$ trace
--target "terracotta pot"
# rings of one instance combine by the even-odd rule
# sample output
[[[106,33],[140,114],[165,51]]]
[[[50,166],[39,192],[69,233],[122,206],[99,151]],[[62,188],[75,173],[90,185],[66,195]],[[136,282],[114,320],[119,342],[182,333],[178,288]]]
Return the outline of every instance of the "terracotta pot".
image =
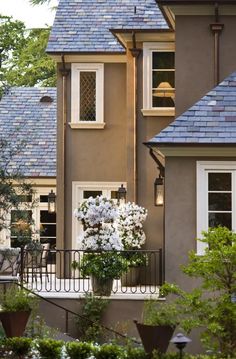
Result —
[[[121,285],[124,286],[128,287],[135,286],[140,283],[140,266],[136,266],[135,268],[134,266],[128,268],[127,272],[123,273],[121,277]]]
[[[165,353],[167,350],[169,343],[169,342],[173,335],[175,328],[172,327],[168,325],[159,325],[155,326],[151,325],[147,325],[134,321],[136,325],[138,331],[143,345],[146,352],[146,353],[151,354],[154,349],[155,349],[161,353]]]
[[[92,281],[92,286],[93,292],[95,295],[102,296],[110,296],[111,294],[113,283],[113,279],[110,279],[102,280],[94,276],[91,277]]]
[[[0,312],[0,319],[6,335],[8,337],[18,337],[23,336],[29,317],[31,313],[31,311],[20,311],[16,312]]]

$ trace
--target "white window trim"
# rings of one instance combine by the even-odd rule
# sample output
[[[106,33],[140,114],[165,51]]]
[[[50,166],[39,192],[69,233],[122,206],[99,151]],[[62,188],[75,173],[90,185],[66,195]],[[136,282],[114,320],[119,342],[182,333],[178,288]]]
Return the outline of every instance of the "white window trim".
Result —
[[[72,73],[71,82],[71,122],[70,124],[71,128],[84,128],[82,129],[90,128],[99,129],[104,128],[105,124],[104,123],[104,64],[98,63],[73,63],[71,66]],[[79,121],[80,115],[80,71],[90,71],[96,73],[96,121]]]
[[[143,44],[143,109],[141,110],[144,116],[175,116],[175,108],[168,107],[166,108],[153,108],[152,105],[152,51],[159,52],[164,52],[162,51],[170,52],[175,51],[175,46],[174,42],[147,42]]]
[[[77,240],[80,231],[80,227],[81,225],[77,219],[74,215],[74,211],[78,208],[80,202],[84,200],[82,196],[82,191],[87,190],[95,191],[98,190],[105,192],[104,195],[109,198],[108,193],[111,191],[117,191],[118,189],[121,185],[122,183],[126,188],[126,184],[127,185],[125,181],[117,182],[87,182],[73,181],[72,184],[72,249],[78,249]]]
[[[207,215],[208,211],[208,171],[217,171],[228,172],[232,171],[232,230],[236,231],[236,161],[197,161],[197,169],[196,173],[197,177],[196,179],[197,201],[197,238],[202,238],[202,231],[208,231],[208,219]],[[207,244],[197,241],[197,254],[202,255],[207,247]]]

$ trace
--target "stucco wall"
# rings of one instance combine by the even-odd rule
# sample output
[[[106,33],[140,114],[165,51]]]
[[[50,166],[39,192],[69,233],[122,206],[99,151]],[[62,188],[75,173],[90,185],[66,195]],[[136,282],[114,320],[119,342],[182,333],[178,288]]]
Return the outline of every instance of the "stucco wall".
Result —
[[[177,116],[185,111],[209,91],[214,87],[214,36],[210,28],[210,24],[215,22],[214,16],[176,16],[176,112]],[[236,48],[235,44],[236,16],[220,16],[220,22],[224,23],[224,28],[220,37],[220,81],[236,70]]]

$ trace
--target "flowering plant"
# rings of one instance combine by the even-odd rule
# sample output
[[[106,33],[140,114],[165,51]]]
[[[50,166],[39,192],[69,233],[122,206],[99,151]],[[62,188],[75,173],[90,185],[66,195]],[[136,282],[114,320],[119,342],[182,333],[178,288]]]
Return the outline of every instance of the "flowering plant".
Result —
[[[96,198],[90,197],[80,205],[78,209],[75,210],[74,215],[87,227],[93,227],[98,225],[102,223],[113,223],[116,218],[118,214],[117,208],[114,201],[108,199],[102,196],[97,196]]]
[[[119,213],[117,221],[117,227],[120,234],[121,239],[124,249],[140,249],[145,242],[146,237],[143,228],[143,224],[146,219],[147,215],[147,210],[144,208],[133,203],[129,202],[119,208]]]

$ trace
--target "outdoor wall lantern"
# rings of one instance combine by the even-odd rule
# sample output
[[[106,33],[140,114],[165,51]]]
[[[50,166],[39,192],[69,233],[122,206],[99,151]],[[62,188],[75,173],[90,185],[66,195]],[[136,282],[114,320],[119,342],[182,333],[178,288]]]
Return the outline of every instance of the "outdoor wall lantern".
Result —
[[[52,189],[51,191],[48,195],[48,212],[51,213],[55,213],[56,211],[56,195],[53,191]]]
[[[154,186],[154,205],[157,206],[163,206],[164,202],[164,178],[160,176],[159,177],[155,179]]]
[[[118,189],[117,196],[118,204],[120,205],[125,204],[126,200],[126,196],[127,192],[125,187],[124,187],[122,183],[121,185]]]
[[[183,357],[183,350],[186,346],[186,345],[192,341],[190,338],[186,337],[181,333],[178,333],[175,337],[170,340],[171,343],[175,344],[176,347],[179,351],[179,358],[182,359]]]

